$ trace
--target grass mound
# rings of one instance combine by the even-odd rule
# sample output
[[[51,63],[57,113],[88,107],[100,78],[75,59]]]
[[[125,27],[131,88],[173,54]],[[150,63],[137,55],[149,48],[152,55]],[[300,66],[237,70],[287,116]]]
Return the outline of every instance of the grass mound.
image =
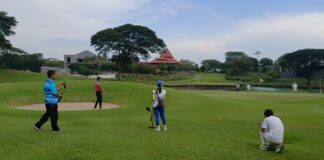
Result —
[[[42,81],[46,75],[38,73],[15,70],[5,69],[0,69],[0,83],[4,83],[21,82],[29,82],[38,81]]]

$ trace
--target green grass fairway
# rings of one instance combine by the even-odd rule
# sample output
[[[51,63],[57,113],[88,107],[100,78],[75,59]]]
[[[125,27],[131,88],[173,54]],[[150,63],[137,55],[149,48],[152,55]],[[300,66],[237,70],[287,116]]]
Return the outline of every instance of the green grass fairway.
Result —
[[[44,76],[37,74],[17,74],[19,80],[11,80],[7,74],[15,71],[1,71],[0,76],[0,159],[7,160],[126,160],[226,160],[234,159],[241,160],[315,160],[324,159],[324,96],[317,94],[301,94],[295,95],[288,93],[240,93],[221,91],[180,91],[168,89],[167,106],[168,131],[158,133],[148,128],[149,124],[149,116],[144,107],[151,104],[151,90],[156,87],[143,84],[127,82],[104,81],[103,85],[108,94],[103,101],[122,105],[121,107],[113,110],[92,111],[68,111],[60,113],[59,122],[62,133],[51,133],[49,122],[43,127],[44,131],[40,133],[34,131],[31,126],[39,119],[43,112],[39,111],[27,111],[14,109],[15,106],[24,104],[43,103],[43,93],[42,89]],[[286,134],[286,151],[282,154],[258,151],[259,135],[257,125],[263,118],[262,112],[267,108],[272,108],[285,124]],[[94,85],[93,80],[81,80],[66,78],[68,85],[64,101],[94,101],[95,97],[93,89]]]

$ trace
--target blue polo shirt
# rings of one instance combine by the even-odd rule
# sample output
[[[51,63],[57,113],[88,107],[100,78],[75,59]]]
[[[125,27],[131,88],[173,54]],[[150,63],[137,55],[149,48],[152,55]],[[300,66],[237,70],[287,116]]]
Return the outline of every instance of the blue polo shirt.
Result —
[[[58,104],[58,100],[59,98],[53,95],[58,93],[56,86],[55,81],[51,79],[47,79],[44,85],[45,100],[45,104],[49,104],[53,105]]]

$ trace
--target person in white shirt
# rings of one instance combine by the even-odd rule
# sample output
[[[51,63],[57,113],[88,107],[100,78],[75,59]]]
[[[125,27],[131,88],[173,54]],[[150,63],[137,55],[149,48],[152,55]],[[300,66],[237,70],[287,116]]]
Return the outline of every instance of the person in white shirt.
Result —
[[[295,81],[292,85],[292,86],[293,91],[296,95],[298,91],[298,85]]]
[[[270,150],[271,151],[275,151],[276,153],[280,153],[283,151],[284,147],[283,143],[284,135],[284,126],[280,118],[276,117],[271,109],[267,109],[264,113],[265,118],[262,124],[260,125],[259,123],[260,129],[261,144],[260,149],[264,151]]]
[[[155,119],[156,127],[155,131],[161,131],[160,126],[160,117],[161,117],[164,127],[164,131],[167,131],[166,119],[165,114],[165,102],[166,90],[162,89],[163,83],[164,82],[160,80],[158,81],[157,82],[157,89],[152,91],[153,95],[153,107]]]
[[[236,92],[240,92],[240,84],[237,84],[236,87]]]
[[[246,85],[247,90],[248,94],[251,90],[251,85],[249,84]]]

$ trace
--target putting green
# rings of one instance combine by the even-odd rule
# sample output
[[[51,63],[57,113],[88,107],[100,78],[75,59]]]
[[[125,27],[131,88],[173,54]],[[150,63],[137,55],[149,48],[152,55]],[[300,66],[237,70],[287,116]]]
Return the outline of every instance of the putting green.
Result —
[[[94,102],[67,102],[63,103],[60,103],[58,109],[60,111],[70,111],[87,110],[93,110]],[[40,103],[42,104],[34,104],[30,105],[18,106],[17,109],[28,110],[45,110],[45,108],[44,104]],[[120,107],[119,105],[115,104],[107,103],[103,103],[102,105],[102,109],[112,109]],[[98,106],[99,108],[99,105]]]

